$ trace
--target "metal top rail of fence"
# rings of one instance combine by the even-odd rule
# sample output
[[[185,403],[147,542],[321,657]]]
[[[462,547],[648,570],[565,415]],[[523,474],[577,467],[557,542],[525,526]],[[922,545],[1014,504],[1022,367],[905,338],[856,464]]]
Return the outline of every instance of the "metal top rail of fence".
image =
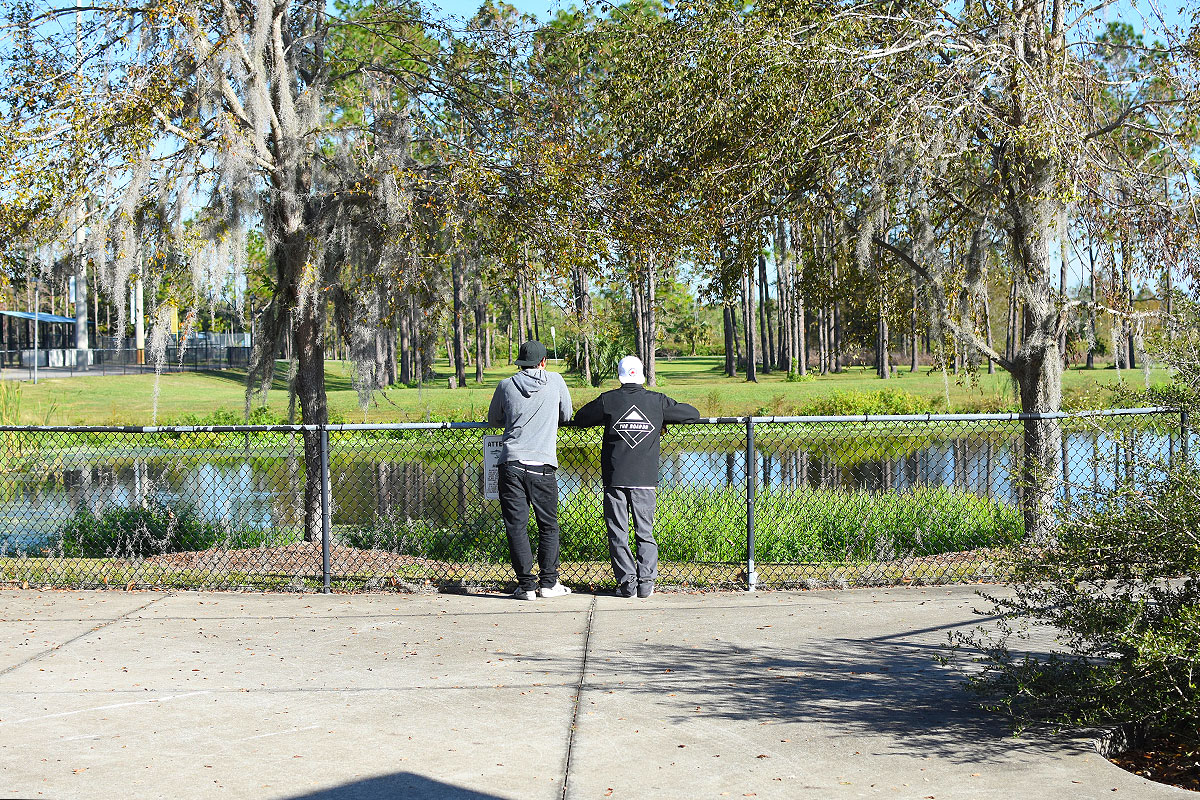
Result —
[[[207,588],[308,591],[502,587],[513,580],[485,437],[497,430],[481,421],[376,424],[175,426],[0,426],[0,583],[80,587]],[[768,588],[903,584],[996,579],[1002,576],[1004,549],[1028,537],[1032,506],[1059,514],[1117,487],[1151,479],[1162,464],[1191,462],[1193,431],[1186,410],[1156,407],[1045,414],[959,414],[714,417],[664,430],[654,535],[659,547],[659,584],[665,587]],[[567,426],[559,429],[557,483],[563,581],[582,589],[612,586],[603,516],[599,429]],[[1036,488],[1027,483],[1030,421],[1053,433],[1053,448],[1041,450],[1054,481]]]
[[[836,423],[840,424],[890,422],[1006,422],[1030,420],[1054,420],[1187,413],[1182,409],[1166,406],[1035,413],[1017,412],[962,414],[927,413],[898,415],[863,414],[859,415],[745,416],[737,417],[703,417],[693,421],[670,424],[681,425],[800,423]],[[460,421],[438,421],[434,422],[301,424],[190,426],[186,425],[140,426],[65,425],[51,426],[0,425],[0,432],[102,432],[125,433],[287,433],[331,431],[473,429],[493,429],[497,427],[486,422]],[[573,427],[569,422],[562,427]]]

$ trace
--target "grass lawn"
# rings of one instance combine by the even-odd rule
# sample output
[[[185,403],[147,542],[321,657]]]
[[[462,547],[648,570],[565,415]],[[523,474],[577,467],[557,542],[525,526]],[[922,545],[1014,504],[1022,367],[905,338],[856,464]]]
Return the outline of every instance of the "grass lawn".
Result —
[[[935,411],[986,411],[1016,409],[1016,399],[1005,374],[979,374],[974,385],[958,382],[952,374],[901,371],[896,378],[885,381],[866,368],[850,368],[837,375],[815,376],[802,382],[788,382],[780,372],[760,376],[757,384],[721,375],[721,357],[703,356],[658,361],[658,389],[694,405],[706,416],[777,415],[804,413],[807,406],[838,391],[866,393],[895,388],[927,400]],[[0,410],[6,423],[43,424],[152,424],[156,383],[153,375],[62,378],[22,383],[17,398],[6,401]],[[331,417],[342,422],[384,422],[438,420],[483,420],[496,383],[514,371],[505,365],[487,371],[484,384],[475,384],[471,370],[465,388],[448,390],[444,377],[419,388],[394,388],[375,394],[364,413],[351,382],[351,364],[331,361],[326,372]],[[220,409],[242,413],[245,393],[244,371],[167,374],[158,379],[157,422],[164,425],[188,415],[205,416]],[[1097,407],[1111,403],[1111,389],[1119,380],[1113,369],[1071,370],[1064,376],[1064,397],[1075,406]],[[599,389],[582,386],[575,376],[566,376],[576,407],[616,384],[613,379]],[[281,418],[287,414],[288,398],[285,384],[278,379],[268,399],[268,407]],[[1145,385],[1142,371],[1122,371],[1121,376],[1135,387]],[[1151,370],[1153,383],[1169,379],[1166,370]]]

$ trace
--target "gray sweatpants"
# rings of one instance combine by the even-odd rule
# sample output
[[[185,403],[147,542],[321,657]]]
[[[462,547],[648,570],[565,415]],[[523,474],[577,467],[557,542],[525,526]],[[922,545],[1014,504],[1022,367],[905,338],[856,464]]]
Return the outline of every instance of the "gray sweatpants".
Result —
[[[636,589],[638,585],[652,585],[657,577],[658,549],[653,533],[656,493],[655,488],[604,487],[604,511],[611,563],[618,586]],[[636,565],[629,544],[629,517],[632,512],[637,550]]]

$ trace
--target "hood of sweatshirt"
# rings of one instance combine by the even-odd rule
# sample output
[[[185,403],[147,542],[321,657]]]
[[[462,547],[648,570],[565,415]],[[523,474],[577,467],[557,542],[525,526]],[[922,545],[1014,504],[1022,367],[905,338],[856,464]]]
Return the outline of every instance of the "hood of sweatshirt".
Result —
[[[513,382],[515,386],[526,399],[547,386],[549,378],[546,372],[540,369],[522,369],[513,375]]]

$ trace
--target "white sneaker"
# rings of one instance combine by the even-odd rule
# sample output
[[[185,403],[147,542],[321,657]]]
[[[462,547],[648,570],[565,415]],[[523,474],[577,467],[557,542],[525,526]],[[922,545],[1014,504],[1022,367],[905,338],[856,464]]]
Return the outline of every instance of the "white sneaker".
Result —
[[[549,598],[563,596],[571,594],[572,590],[560,583],[556,583],[553,587],[542,587],[537,590],[540,597],[545,598]]]
[[[512,596],[516,599],[533,601],[536,597],[535,591],[530,590],[523,590],[518,586],[515,590]]]

